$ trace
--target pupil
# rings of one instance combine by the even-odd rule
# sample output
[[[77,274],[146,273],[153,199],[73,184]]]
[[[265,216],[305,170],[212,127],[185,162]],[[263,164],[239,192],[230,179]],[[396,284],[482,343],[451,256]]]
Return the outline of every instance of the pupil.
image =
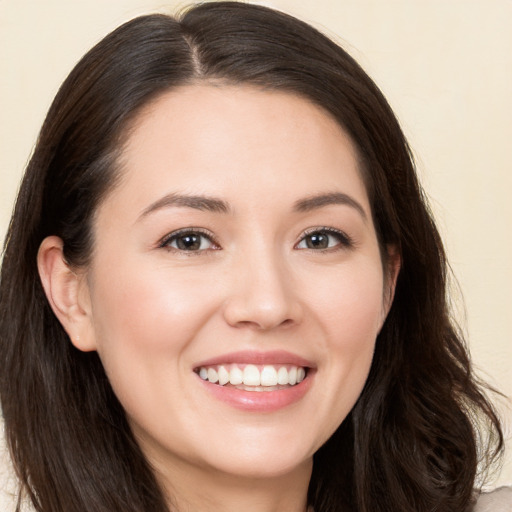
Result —
[[[184,250],[194,250],[199,249],[200,245],[200,237],[197,235],[185,235],[178,238],[177,243],[178,248]]]
[[[313,234],[309,236],[307,240],[307,244],[308,248],[314,248],[312,249],[323,248],[327,248],[328,246],[328,238],[326,235],[322,234]]]

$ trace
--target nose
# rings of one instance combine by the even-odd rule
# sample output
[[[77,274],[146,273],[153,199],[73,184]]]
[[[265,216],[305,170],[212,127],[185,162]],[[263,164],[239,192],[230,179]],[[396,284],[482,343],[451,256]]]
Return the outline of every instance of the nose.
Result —
[[[277,255],[261,254],[261,252],[257,255],[247,256],[239,258],[240,262],[230,271],[230,292],[224,306],[224,316],[227,323],[235,328],[246,327],[261,330],[269,330],[279,327],[289,326],[300,323],[302,316],[302,308],[297,287],[289,269],[283,259]]]

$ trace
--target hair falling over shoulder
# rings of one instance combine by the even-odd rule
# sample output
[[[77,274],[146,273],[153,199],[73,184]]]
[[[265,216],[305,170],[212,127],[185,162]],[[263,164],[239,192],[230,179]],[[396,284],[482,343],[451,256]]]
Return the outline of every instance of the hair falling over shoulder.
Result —
[[[0,282],[0,394],[8,446],[21,487],[20,496],[28,499],[38,512],[168,512],[167,500],[138,445],[96,353],[82,353],[75,349],[51,310],[40,283],[36,263],[38,248],[45,236],[56,235],[63,240],[65,257],[71,266],[86,266],[93,248],[92,219],[96,209],[118,178],[118,158],[131,122],[144,106],[166,91],[192,82],[215,81],[287,91],[303,96],[329,112],[349,134],[359,152],[381,248],[393,243],[401,250],[402,266],[391,311],[380,333],[368,381],[351,414],[315,456],[308,497],[315,512],[462,512],[468,510],[473,500],[478,466],[485,468],[498,456],[503,444],[498,417],[473,372],[464,341],[450,317],[446,293],[447,265],[443,246],[420,188],[409,148],[393,112],[375,84],[345,51],[307,24],[268,8],[235,2],[214,2],[195,6],[178,18],[153,14],[131,20],[107,36],[83,57],[63,84],[50,109],[24,177],[6,239]]]

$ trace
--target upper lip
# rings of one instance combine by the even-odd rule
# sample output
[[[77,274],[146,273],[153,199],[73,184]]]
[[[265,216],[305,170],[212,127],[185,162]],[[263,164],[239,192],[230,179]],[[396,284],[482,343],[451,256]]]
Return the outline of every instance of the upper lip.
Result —
[[[197,368],[225,364],[235,364],[272,365],[284,364],[298,366],[306,368],[314,368],[314,364],[306,359],[290,352],[281,350],[276,350],[272,351],[244,351],[232,352],[224,354],[202,361],[195,366]]]

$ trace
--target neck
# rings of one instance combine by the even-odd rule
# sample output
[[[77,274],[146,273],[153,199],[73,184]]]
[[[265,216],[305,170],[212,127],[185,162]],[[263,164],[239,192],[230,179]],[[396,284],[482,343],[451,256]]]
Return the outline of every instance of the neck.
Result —
[[[157,476],[167,495],[170,509],[182,512],[193,510],[195,512],[252,512],[307,512],[307,493],[312,467],[312,461],[306,461],[304,464],[283,475],[268,477],[241,477],[206,468],[186,467],[167,467],[162,471],[158,471]]]

